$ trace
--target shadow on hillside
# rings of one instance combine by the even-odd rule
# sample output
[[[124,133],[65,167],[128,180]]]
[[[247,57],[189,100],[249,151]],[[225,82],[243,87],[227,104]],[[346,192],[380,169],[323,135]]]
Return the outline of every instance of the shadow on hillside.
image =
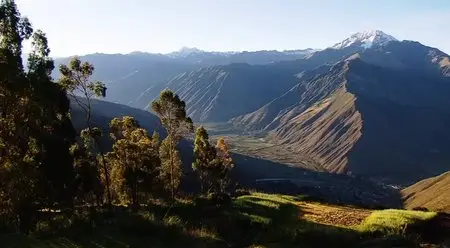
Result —
[[[199,198],[193,201],[178,201],[174,204],[156,201],[149,204],[147,208],[135,213],[124,207],[115,207],[113,215],[99,214],[94,221],[94,226],[85,220],[80,220],[73,222],[67,228],[63,225],[46,235],[42,232],[37,234],[38,239],[31,237],[19,235],[0,235],[0,241],[3,247],[63,248],[126,247],[140,248],[147,247],[250,247],[254,245],[261,245],[266,247],[410,247],[410,241],[404,237],[389,236],[373,234],[363,234],[353,229],[316,223],[305,218],[306,210],[294,204],[282,196],[274,196],[268,195],[261,197],[251,195],[237,198],[225,205],[217,205],[214,201],[203,198]],[[56,222],[64,218],[56,218]]]
[[[233,153],[232,155],[235,166],[232,172],[233,179],[241,186],[269,193],[276,193],[292,195],[307,195],[313,200],[345,205],[355,205],[370,208],[402,208],[403,204],[402,197],[399,190],[384,185],[378,184],[370,180],[364,178],[339,174],[312,171],[304,168],[296,167],[259,158],[251,157],[246,155]],[[198,192],[198,188],[197,175],[193,172],[191,167],[193,159],[192,148],[192,142],[188,140],[183,140],[180,144],[180,148],[184,165],[184,171],[186,176],[183,183],[183,188],[188,192]]]
[[[347,228],[316,223],[304,218],[305,211],[300,207],[288,202],[284,203],[276,200],[266,199],[253,196],[246,196],[234,200],[232,204],[220,206],[209,200],[201,198],[196,200],[192,203],[180,202],[171,207],[154,204],[148,206],[150,211],[154,212],[156,216],[167,216],[178,219],[190,228],[210,230],[223,241],[209,244],[218,247],[225,244],[229,247],[249,247],[253,245],[261,245],[268,247],[361,247],[361,242],[375,238],[376,236],[365,236],[354,230]],[[404,244],[410,242],[402,238],[398,240],[387,238],[377,242],[377,247],[391,247],[395,244]]]
[[[403,207],[402,198],[399,191],[388,186],[382,185],[366,179],[358,177],[345,175],[311,171],[303,168],[295,167],[262,159],[239,154],[233,154],[235,165],[233,176],[237,182],[243,186],[265,192],[272,193],[279,193],[293,195],[308,195],[313,199],[338,204],[347,204],[373,208],[399,208]]]
[[[127,211],[122,212],[115,212],[113,217],[100,216],[95,220],[95,224],[91,225],[85,221],[76,221],[72,226],[59,228],[50,232],[41,231],[35,234],[37,236],[28,236],[16,234],[0,235],[1,247],[40,248],[96,248],[101,247],[116,248],[131,247],[136,248],[159,247],[225,247],[221,241],[206,235],[198,235],[202,234],[196,230],[186,230],[184,224],[177,220],[167,220],[156,217],[149,212],[134,214]]]

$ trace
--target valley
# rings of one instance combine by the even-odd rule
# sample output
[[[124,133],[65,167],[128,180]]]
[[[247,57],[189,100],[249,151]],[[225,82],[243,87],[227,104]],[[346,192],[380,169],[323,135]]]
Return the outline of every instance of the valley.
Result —
[[[275,143],[266,137],[265,132],[257,132],[251,133],[234,128],[231,124],[225,123],[205,123],[203,125],[211,135],[210,136],[211,140],[216,141],[219,137],[223,137],[228,142],[233,153],[240,154],[247,156],[271,161],[289,166],[312,170],[315,171],[326,171],[312,160],[290,149],[284,145]]]
[[[171,54],[156,54],[136,53],[112,56],[107,54],[85,55],[85,59],[92,60],[99,69],[93,76],[106,82],[108,89],[107,100],[146,110],[162,89],[171,89],[185,101],[187,113],[198,126],[203,124],[210,134],[211,143],[222,137],[228,142],[238,164],[235,175],[242,183],[274,192],[295,193],[307,188],[313,195],[337,202],[342,201],[349,203],[400,205],[401,197],[397,191],[427,177],[436,176],[449,170],[450,151],[447,145],[450,133],[446,127],[450,125],[450,103],[447,97],[450,93],[449,56],[437,49],[410,41],[400,41],[379,30],[358,33],[326,49],[295,53],[281,52],[269,63],[267,50],[250,53],[211,53],[194,49],[187,49]],[[189,152],[192,145],[188,141],[183,147],[186,171],[190,173],[191,156]],[[119,81],[114,79],[108,71],[117,67],[121,76]],[[118,67],[119,62],[126,62],[129,67]],[[129,92],[129,85],[135,86],[136,93]],[[144,120],[139,121],[146,125],[156,122]],[[364,191],[370,192],[366,197]]]

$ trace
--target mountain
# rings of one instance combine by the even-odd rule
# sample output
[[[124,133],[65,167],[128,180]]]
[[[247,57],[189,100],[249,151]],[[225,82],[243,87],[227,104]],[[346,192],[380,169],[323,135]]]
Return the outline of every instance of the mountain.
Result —
[[[127,90],[136,90],[129,98],[129,105],[144,109],[165,88],[171,88],[186,101],[188,114],[197,122],[227,122],[240,129],[266,136],[269,141],[301,154],[325,171],[358,175],[392,184],[407,185],[422,179],[440,174],[449,169],[450,149],[446,144],[450,138],[450,68],[450,57],[439,50],[413,41],[399,41],[381,31],[360,32],[326,49],[313,52],[294,60],[283,60],[265,64],[237,63],[200,66],[208,57],[239,58],[247,53],[214,53],[193,49],[184,49],[169,55],[153,55],[137,53],[117,56],[115,61],[111,55],[96,55],[105,60],[100,68],[108,69],[108,64],[116,63],[116,73],[121,70],[122,56],[137,63],[131,66],[127,65],[128,69],[154,61],[154,65],[177,62],[182,72],[172,77],[167,73],[168,78],[150,83],[142,72],[149,73],[153,70],[143,69],[127,78],[131,79],[142,74],[141,84],[125,80],[118,84],[117,92],[128,96]],[[256,52],[261,56],[269,51]]]
[[[355,53],[363,51],[366,49],[357,44],[362,43],[356,41],[339,49],[330,48],[312,53],[299,59],[280,61],[263,65],[254,65],[237,63],[226,65],[220,65],[205,67],[189,72],[183,73],[156,86],[152,85],[135,101],[133,106],[147,108],[150,101],[156,97],[161,89],[170,88],[183,97],[189,107],[188,112],[195,121],[206,122],[223,122],[257,110],[262,106],[278,97],[293,87],[298,84],[299,77],[305,78],[304,74],[314,76],[322,65],[336,63]],[[377,38],[385,33],[379,32],[374,32],[374,37],[370,38],[376,44],[383,39]],[[192,54],[198,55],[201,51],[193,49]],[[361,38],[367,39],[367,35],[360,34]],[[294,54],[299,51],[288,51]],[[245,52],[239,55],[244,56]],[[189,53],[184,50],[184,54]]]
[[[108,89],[105,100],[141,108],[148,104],[151,99],[146,99],[144,104],[135,103],[145,90],[159,85],[181,73],[187,72],[209,66],[218,65],[225,65],[235,63],[243,63],[263,65],[280,61],[294,60],[314,53],[316,50],[312,49],[285,51],[267,51],[245,52],[208,52],[193,48],[183,48],[176,52],[165,54],[156,54],[139,52],[135,52],[128,54],[92,54],[79,57],[83,61],[89,61],[95,68],[93,79],[102,81],[106,84]],[[57,67],[61,64],[67,64],[71,58],[58,58],[54,60]],[[54,70],[53,78],[59,78],[59,70]]]
[[[232,118],[255,110],[261,105],[292,87],[296,82],[295,77],[281,70],[267,70],[268,66],[252,66],[248,64],[231,64],[231,65],[208,67],[187,73],[181,74],[164,84],[161,88],[169,88],[175,91],[182,99],[186,101],[187,108],[187,112],[195,121],[202,122],[225,122]],[[155,98],[159,91],[153,89],[145,94],[142,98],[146,100]]]
[[[350,37],[338,43],[330,48],[337,49],[341,49],[347,47],[356,45],[365,48],[379,47],[387,45],[390,41],[398,41],[397,39],[379,30],[374,30],[370,31],[367,31],[354,34]]]
[[[132,102],[146,89],[151,85],[155,84],[183,72],[197,68],[196,66],[169,58],[166,56],[158,54],[137,53],[125,54],[127,55],[117,54],[92,54],[79,57],[83,61],[87,61],[94,65],[95,69],[93,77],[93,80],[99,80],[105,83],[107,87],[106,101],[114,102],[124,104],[132,105]],[[67,64],[71,58],[61,58],[54,61],[57,67],[61,64]],[[53,78],[59,78],[59,70],[54,70]]]
[[[140,126],[146,129],[151,133],[152,131],[156,131],[162,134],[164,131],[162,127],[158,117],[151,113],[147,111],[139,109],[132,108],[128,106],[94,99],[91,100],[92,114],[92,118],[94,125],[102,129],[104,137],[109,137],[109,124],[112,119],[117,117],[130,116],[135,118],[139,122]],[[79,130],[86,128],[86,125],[84,121],[85,118],[84,113],[76,102],[72,100],[71,103],[71,112],[72,122],[75,128]],[[78,99],[81,101],[84,101],[83,97]]]
[[[358,33],[331,47],[292,61],[281,61],[264,65],[235,64],[207,67],[181,74],[161,84],[157,90],[151,88],[143,93],[140,99],[154,99],[160,89],[171,88],[186,101],[189,115],[197,122],[229,122],[237,127],[251,132],[262,131],[272,141],[304,155],[330,172],[356,174],[395,184],[406,184],[441,173],[449,168],[450,150],[445,144],[450,138],[450,102],[449,56],[439,50],[411,41],[400,41],[380,31]],[[149,102],[138,100],[139,104],[143,105]]]
[[[180,59],[187,62],[203,66],[224,65],[235,63],[247,63],[253,65],[260,65],[272,63],[280,61],[287,61],[299,59],[312,54],[318,50],[309,48],[302,50],[292,50],[280,51],[272,50],[233,52],[209,52],[194,48],[183,47],[178,51],[167,54],[170,57],[176,59]]]
[[[249,60],[243,60],[247,63],[236,63],[203,67],[199,69],[177,75],[171,79],[149,87],[134,101],[133,106],[141,108],[148,108],[149,102],[157,97],[160,91],[166,88],[172,89],[186,101],[188,108],[188,113],[195,121],[204,122],[224,122],[256,110],[262,106],[298,84],[298,79],[305,73],[309,75],[309,71],[326,64],[333,64],[353,54],[365,50],[356,44],[348,46],[341,49],[329,48],[319,51],[315,51],[295,60],[282,60],[275,62],[261,65],[248,63]],[[273,53],[280,54],[281,52],[261,51],[256,53],[262,56],[266,53]],[[297,51],[286,51],[282,53],[296,54],[302,53],[302,49]],[[235,58],[247,56],[246,52],[238,54],[234,54]],[[202,53],[198,50],[194,50],[193,54]]]
[[[405,200],[405,206],[410,209],[424,207],[430,210],[437,211],[444,211],[450,213],[450,171],[441,175],[423,180],[402,190],[402,193]]]
[[[326,65],[304,73],[297,84],[283,94],[269,102],[256,111],[233,119],[234,125],[253,130],[257,129],[267,131],[272,139],[312,158],[327,171],[363,175],[394,183],[408,183],[438,174],[449,169],[450,150],[446,144],[450,138],[450,101],[447,96],[450,92],[450,78],[448,72],[448,56],[437,49],[425,46],[417,42],[405,41],[391,41],[386,44],[368,49],[364,47],[360,52],[332,65]],[[354,46],[362,44],[358,41]]]

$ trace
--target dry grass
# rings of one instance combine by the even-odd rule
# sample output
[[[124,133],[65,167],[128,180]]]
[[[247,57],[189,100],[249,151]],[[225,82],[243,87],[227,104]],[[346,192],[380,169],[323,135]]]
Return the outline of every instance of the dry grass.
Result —
[[[359,225],[365,218],[371,214],[371,211],[366,209],[353,208],[349,207],[333,206],[316,203],[302,202],[298,203],[301,208],[303,213],[302,217],[306,219],[314,222],[328,225],[343,226],[349,227]]]
[[[410,209],[418,207],[424,207],[431,210],[435,211],[439,211],[450,212],[450,171],[439,176],[423,180],[401,191],[405,200],[406,207]]]

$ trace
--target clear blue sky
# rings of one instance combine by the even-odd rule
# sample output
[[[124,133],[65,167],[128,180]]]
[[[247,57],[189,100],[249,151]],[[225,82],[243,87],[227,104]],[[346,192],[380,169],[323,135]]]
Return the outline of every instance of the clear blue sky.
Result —
[[[164,53],[176,50],[183,46],[194,47],[209,51],[232,51],[274,49],[324,48],[342,40],[355,32],[376,29],[380,29],[399,39],[416,40],[450,53],[450,0],[288,0],[16,0],[22,14],[29,17],[35,27],[43,30],[48,36],[53,56],[79,55],[97,52],[110,53],[126,53],[134,51],[159,52]]]

